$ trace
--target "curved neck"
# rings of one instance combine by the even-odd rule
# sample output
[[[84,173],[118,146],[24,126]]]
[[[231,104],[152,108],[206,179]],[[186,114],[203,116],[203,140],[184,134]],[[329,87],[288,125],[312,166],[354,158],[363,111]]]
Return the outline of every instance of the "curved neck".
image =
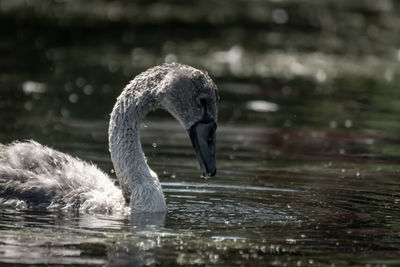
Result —
[[[111,115],[109,129],[109,145],[111,156],[115,171],[121,187],[123,195],[127,203],[130,203],[132,209],[140,211],[161,211],[165,206],[165,202],[157,176],[149,167],[141,146],[140,137],[140,121],[149,111],[159,107],[155,90],[147,90],[143,91],[137,90],[131,90],[130,84],[118,98]]]

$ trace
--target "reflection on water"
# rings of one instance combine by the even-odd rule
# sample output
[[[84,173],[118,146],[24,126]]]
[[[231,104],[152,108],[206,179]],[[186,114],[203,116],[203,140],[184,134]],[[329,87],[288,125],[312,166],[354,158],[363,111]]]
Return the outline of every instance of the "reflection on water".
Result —
[[[142,143],[150,165],[159,175],[168,202],[168,213],[151,215],[79,214],[2,209],[0,213],[0,263],[115,265],[284,265],[293,266],[322,265],[399,265],[400,241],[400,138],[399,49],[400,5],[394,1],[226,1],[97,1],[95,5],[87,1],[5,1],[0,1],[0,125],[0,142],[5,143],[17,139],[32,139],[92,162],[114,176],[107,146],[107,121],[116,96],[134,75],[155,64],[177,61],[208,70],[218,85],[221,97],[217,138],[218,176],[206,180],[202,179],[187,133],[165,112],[155,112],[142,124]]]
[[[220,263],[218,250],[235,249],[236,245],[230,247],[238,241],[238,246],[248,249],[247,240],[257,238],[256,233],[248,234],[247,228],[254,229],[269,225],[295,225],[302,222],[290,214],[286,207],[280,208],[274,204],[262,203],[262,191],[285,194],[294,190],[275,189],[251,186],[239,186],[215,184],[185,183],[172,182],[163,184],[168,198],[168,216],[165,222],[165,214],[134,214],[130,216],[52,213],[39,213],[8,210],[1,212],[1,242],[2,259],[8,262],[37,263],[94,264],[114,263],[119,264],[133,261],[141,264],[158,263],[165,263],[165,253],[174,255],[167,261],[190,264],[207,262],[209,257],[215,257],[211,262]],[[190,250],[197,244],[210,247],[210,251]],[[222,192],[209,190],[209,188],[220,188]],[[46,259],[41,258],[44,254],[49,255]],[[260,246],[267,241],[259,241]],[[177,254],[174,247],[179,247]],[[236,194],[242,193],[241,198]],[[184,193],[180,188],[185,188]]]
[[[256,127],[244,129],[232,126],[220,126],[219,131],[218,163],[221,167],[218,176],[207,180],[201,179],[187,135],[175,121],[161,121],[148,119],[143,130],[143,145],[151,166],[159,174],[168,204],[168,214],[144,214],[128,216],[115,214],[75,214],[4,210],[0,214],[1,260],[5,262],[85,264],[134,264],[140,265],[161,264],[255,264],[260,261],[270,264],[329,264],[370,263],[381,257],[383,263],[398,263],[397,253],[400,243],[398,234],[400,219],[400,199],[396,165],[391,159],[364,152],[360,154],[354,152],[344,155],[339,152],[329,152],[331,138],[328,134],[274,130]],[[101,151],[106,145],[105,131],[107,126],[105,122],[93,123],[65,121],[61,135],[69,129],[75,141],[60,144],[63,150],[96,162],[104,169],[112,172],[106,151]],[[334,139],[349,151],[364,139],[344,134]],[[89,144],[85,135],[99,136]],[[313,135],[315,139],[311,140],[306,135]]]

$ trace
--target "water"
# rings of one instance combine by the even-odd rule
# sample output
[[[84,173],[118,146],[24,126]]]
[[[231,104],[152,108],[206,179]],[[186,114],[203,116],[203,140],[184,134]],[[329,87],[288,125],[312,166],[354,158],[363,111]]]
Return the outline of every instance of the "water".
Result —
[[[6,143],[16,139],[32,139],[97,164],[111,176],[115,176],[107,147],[107,121],[115,98],[126,83],[137,73],[155,64],[176,59],[208,70],[220,89],[220,120],[217,132],[217,176],[203,180],[187,134],[173,118],[164,112],[151,113],[142,126],[142,143],[150,165],[159,175],[168,203],[168,214],[137,218],[116,214],[81,214],[2,209],[0,213],[0,263],[18,264],[149,265],[216,265],[341,266],[345,265],[396,266],[400,264],[400,147],[398,115],[400,111],[398,26],[399,5],[392,1],[352,1],[346,4],[335,1],[305,1],[301,3],[278,1],[271,3],[206,1],[193,13],[186,4],[170,1],[160,5],[137,2],[122,8],[123,2],[99,3],[95,9],[77,0],[75,5],[65,2],[52,3],[1,1],[0,80],[0,142]],[[225,8],[206,8],[218,3]]]

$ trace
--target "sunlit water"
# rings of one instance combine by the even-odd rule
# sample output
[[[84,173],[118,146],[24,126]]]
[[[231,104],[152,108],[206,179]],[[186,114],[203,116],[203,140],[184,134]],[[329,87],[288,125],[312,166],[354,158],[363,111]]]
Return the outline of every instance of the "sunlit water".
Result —
[[[112,265],[131,264],[143,265],[156,264],[250,264],[260,262],[279,265],[286,264],[292,265],[360,263],[398,263],[400,207],[399,183],[395,173],[387,169],[391,164],[378,159],[355,155],[345,160],[340,156],[326,154],[323,149],[314,149],[315,145],[327,142],[321,133],[302,132],[302,135],[319,135],[312,143],[298,143],[293,153],[284,150],[278,153],[273,146],[294,133],[256,127],[246,128],[221,125],[218,131],[218,175],[208,180],[202,179],[186,133],[176,121],[147,120],[143,127],[142,141],[151,166],[159,174],[168,204],[168,213],[137,217],[114,214],[77,214],[20,210],[2,210],[0,214],[0,258],[3,262],[20,263],[108,264]],[[106,122],[64,121],[59,127],[60,133],[70,131],[75,142],[62,142],[57,144],[62,150],[93,161],[113,175],[107,152],[103,151],[106,144]],[[347,142],[349,147],[356,141],[347,136],[336,140]],[[93,136],[93,142],[88,142],[84,136]],[[244,133],[248,143],[241,141]]]
[[[125,7],[118,0],[108,4],[99,1],[95,8],[86,1],[60,1],[49,4],[32,1],[0,1],[0,68],[0,143],[31,139],[94,163],[114,178],[107,145],[107,121],[116,96],[133,76],[146,68],[165,61],[178,61],[207,69],[219,87],[221,97],[217,135],[217,175],[207,180],[203,179],[186,131],[171,117],[162,112],[153,113],[142,123],[142,143],[151,168],[158,173],[167,199],[168,213],[148,216],[131,216],[120,214],[84,214],[7,209],[0,209],[0,264],[149,265],[216,265],[341,266],[346,265],[367,266],[400,265],[400,122],[400,95],[399,4],[394,1],[211,1],[197,1],[195,13],[191,5],[173,1],[133,3]]]

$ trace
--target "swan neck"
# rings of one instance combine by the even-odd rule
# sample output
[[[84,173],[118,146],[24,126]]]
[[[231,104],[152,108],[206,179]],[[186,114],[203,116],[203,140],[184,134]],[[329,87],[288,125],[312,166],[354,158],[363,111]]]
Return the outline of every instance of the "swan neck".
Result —
[[[156,190],[162,193],[158,179],[154,172],[152,172],[147,163],[147,161],[143,152],[140,140],[140,123],[149,110],[156,108],[156,104],[155,97],[148,90],[146,94],[139,92],[132,92],[125,89],[117,101],[111,114],[109,130],[109,145],[112,161],[114,165],[115,172],[119,181],[125,199],[128,203],[132,201],[131,199],[137,190],[144,187]]]

